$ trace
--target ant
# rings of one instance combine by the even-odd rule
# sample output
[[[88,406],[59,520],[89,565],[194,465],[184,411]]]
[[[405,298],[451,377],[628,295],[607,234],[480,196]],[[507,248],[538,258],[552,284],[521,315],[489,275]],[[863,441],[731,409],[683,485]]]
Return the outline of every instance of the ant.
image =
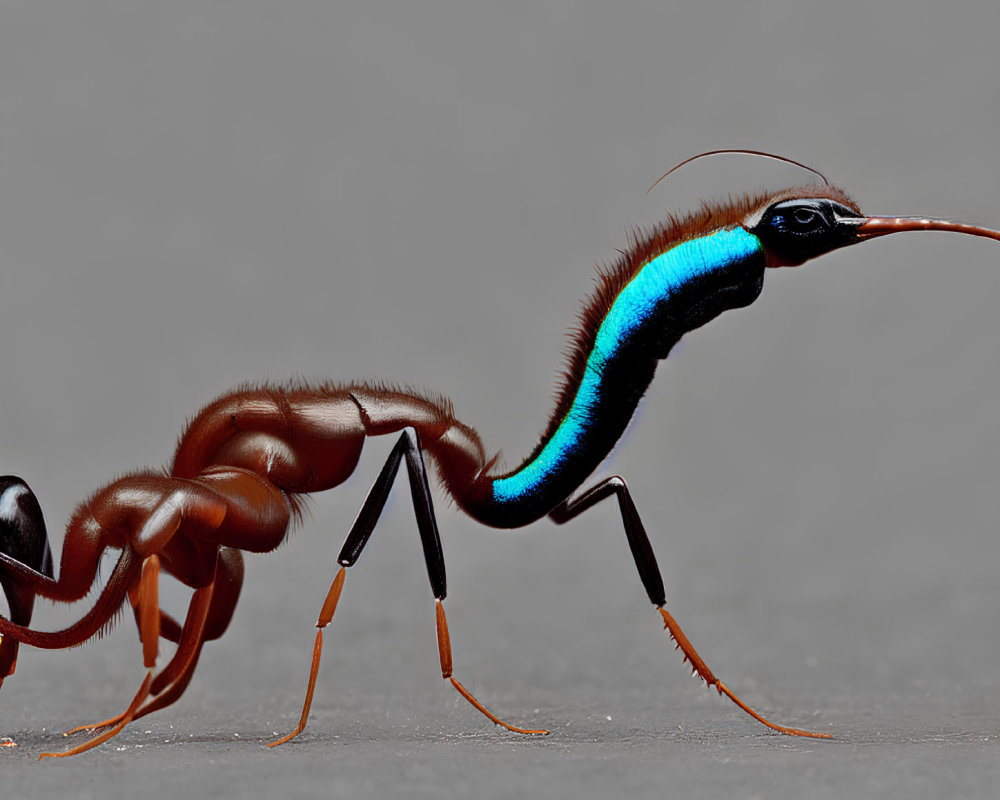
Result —
[[[548,732],[512,726],[493,715],[453,676],[451,646],[443,604],[447,593],[444,561],[424,457],[431,458],[446,494],[475,521],[498,528],[519,528],[546,516],[561,526],[609,497],[617,501],[630,550],[646,593],[692,672],[766,726],[787,735],[824,738],[829,736],[772,723],[747,706],[710,670],[667,609],[663,583],[650,542],[625,480],[617,475],[581,488],[625,431],[658,365],[682,337],[727,310],[749,305],[759,296],[767,269],[798,265],[833,250],[899,231],[942,230],[1000,240],[1000,231],[931,218],[866,216],[844,191],[818,176],[824,183],[731,198],[639,232],[611,266],[600,272],[597,287],[583,307],[555,407],[535,449],[512,471],[501,471],[474,429],[457,418],[448,400],[386,383],[246,384],[212,402],[189,422],[166,471],[139,471],[113,481],[79,505],[66,528],[58,579],[54,577],[41,510],[29,488],[17,478],[0,478],[0,582],[10,602],[10,620],[0,617],[0,677],[12,673],[18,643],[52,649],[76,646],[110,626],[126,599],[134,611],[147,672],[130,705],[119,715],[86,728],[104,731],[72,749],[40,756],[69,756],[88,750],[115,736],[129,722],[174,703],[188,686],[205,642],[221,637],[233,616],[243,579],[242,552],[267,553],[281,544],[300,515],[302,496],[336,487],[354,472],[367,437],[393,434],[398,438],[347,535],[333,582],[320,612],[305,701],[298,727],[270,745],[285,743],[304,729],[311,704],[326,627],[334,614],[347,574],[367,545],[401,465],[405,466],[435,606],[441,673],[460,694],[497,725],[525,735]],[[66,604],[82,599],[93,584],[102,555],[109,549],[120,551],[116,564],[89,611],[63,631],[39,632],[28,627],[35,595]],[[161,571],[193,589],[185,619],[180,623],[159,608],[158,588]],[[159,638],[177,644],[172,658],[156,672]]]

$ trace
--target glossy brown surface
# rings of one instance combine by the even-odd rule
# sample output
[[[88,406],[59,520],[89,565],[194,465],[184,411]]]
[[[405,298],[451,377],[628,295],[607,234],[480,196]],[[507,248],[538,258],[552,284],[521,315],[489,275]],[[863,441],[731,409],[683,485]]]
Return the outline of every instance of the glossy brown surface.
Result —
[[[160,636],[179,644],[173,658],[158,674],[149,676],[125,713],[94,726],[110,729],[64,755],[80,753],[108,739],[130,721],[177,701],[187,686],[205,642],[222,635],[231,619],[242,583],[242,552],[268,552],[281,545],[299,514],[298,496],[335,487],[354,471],[365,437],[415,428],[429,454],[437,460],[444,483],[456,499],[465,498],[484,465],[483,451],[475,432],[455,420],[448,403],[392,388],[296,384],[288,386],[248,387],[222,396],[197,415],[180,438],[170,474],[143,472],[125,476],[105,486],[78,507],[66,530],[58,581],[23,570],[20,579],[44,597],[68,603],[81,599],[95,580],[102,555],[109,549],[121,550],[118,563],[91,610],[79,622],[63,630],[44,634],[0,619],[0,630],[14,641],[55,649],[76,646],[110,623],[126,596],[134,609],[147,668],[155,668]],[[185,621],[181,625],[159,609],[157,589],[161,570],[194,589]],[[344,580],[341,569],[320,615],[322,628],[331,618]],[[308,714],[322,639],[318,638],[302,722]]]

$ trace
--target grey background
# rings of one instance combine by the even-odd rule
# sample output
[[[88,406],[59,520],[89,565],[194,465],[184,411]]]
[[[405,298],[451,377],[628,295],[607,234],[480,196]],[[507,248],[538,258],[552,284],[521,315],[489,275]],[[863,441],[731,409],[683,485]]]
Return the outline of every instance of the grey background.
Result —
[[[624,227],[718,194],[802,181],[794,168],[735,156],[692,165],[647,196],[644,189],[673,162],[710,147],[761,147],[825,169],[872,213],[934,214],[999,226],[997,9],[993,3],[469,3],[177,2],[4,3],[0,9],[0,471],[23,475],[40,496],[58,549],[63,522],[85,494],[129,468],[166,463],[182,422],[216,394],[245,379],[386,377],[449,394],[461,416],[516,462],[545,422],[565,332],[599,262],[624,243]],[[708,797],[990,796],[1000,772],[1000,652],[997,521],[1000,249],[969,237],[911,234],[840,252],[801,268],[769,274],[761,300],[691,335],[662,368],[635,425],[607,469],[626,475],[657,547],[673,611],[719,676],[774,719],[834,733],[821,744],[772,735],[687,677],[635,578],[614,507],[600,508],[561,530],[543,522],[519,534],[488,531],[439,503],[450,581],[449,609],[458,677],[506,719],[553,729],[543,741],[496,732],[437,678],[432,608],[409,506],[400,492],[348,584],[332,628],[309,729],[294,744],[270,752],[261,745],[297,719],[316,615],[342,538],[389,443],[372,441],[356,479],[311,503],[311,518],[278,553],[250,559],[243,600],[230,632],[208,649],[184,701],[131,727],[107,746],[66,763],[34,764],[37,753],[65,746],[58,731],[123,709],[143,675],[131,626],[69,653],[26,652],[0,695],[0,726],[20,747],[0,752],[2,796],[141,797],[192,789],[202,796],[499,797]],[[81,611],[43,607],[38,624],[55,628]]]

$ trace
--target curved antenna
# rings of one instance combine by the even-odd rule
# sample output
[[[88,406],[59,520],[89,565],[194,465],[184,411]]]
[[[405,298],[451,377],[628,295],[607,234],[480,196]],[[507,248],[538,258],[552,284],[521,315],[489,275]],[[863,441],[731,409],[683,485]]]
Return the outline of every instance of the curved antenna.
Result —
[[[830,187],[830,183],[824,174],[813,168],[787,157],[763,151],[748,149],[718,149],[700,153],[684,160],[674,166],[666,172],[649,187],[647,194],[653,190],[663,179],[683,166],[701,158],[721,154],[744,154],[764,157],[783,162],[802,168],[820,177],[826,185]]]

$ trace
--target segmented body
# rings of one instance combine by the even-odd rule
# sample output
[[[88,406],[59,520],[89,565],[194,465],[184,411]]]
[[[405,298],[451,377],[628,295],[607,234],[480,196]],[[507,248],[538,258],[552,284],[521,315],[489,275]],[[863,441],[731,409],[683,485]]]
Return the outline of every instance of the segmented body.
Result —
[[[760,241],[740,227],[681,243],[649,257],[622,288],[594,330],[584,366],[567,391],[572,401],[521,466],[505,474],[496,473],[476,430],[456,418],[448,400],[397,387],[336,383],[246,386],[218,398],[193,418],[180,438],[169,474],[143,473],[123,477],[100,490],[77,510],[67,529],[59,592],[48,595],[58,600],[77,600],[88,591],[104,548],[132,546],[139,558],[158,553],[165,569],[190,587],[202,586],[211,580],[216,547],[230,547],[251,552],[269,552],[281,543],[297,513],[297,497],[336,487],[355,471],[366,439],[413,428],[436,466],[445,490],[462,509],[481,522],[499,527],[518,527],[546,515],[589,476],[623,433],[658,364],[686,331],[698,327],[726,309],[746,305],[760,294],[765,263]]]
[[[398,469],[405,458],[424,554],[437,606],[442,672],[471,703],[500,725],[451,675],[451,651],[441,602],[445,596],[444,562],[423,463],[425,455],[435,464],[444,491],[474,520],[499,528],[518,528],[547,515],[561,525],[609,496],[617,498],[628,542],[646,593],[697,674],[760,721],[784,733],[813,736],[809,732],[774,725],[753,712],[713,676],[665,608],[663,584],[649,540],[624,481],[618,475],[580,490],[626,429],[660,362],[683,335],[729,309],[750,305],[760,294],[766,267],[797,265],[824,253],[873,237],[904,230],[947,230],[1000,240],[996,231],[939,219],[866,217],[843,191],[825,184],[732,199],[637,235],[613,265],[601,273],[596,290],[584,306],[555,408],[536,447],[514,470],[501,470],[472,427],[457,418],[448,400],[403,387],[365,383],[305,383],[246,385],[216,399],[192,419],[179,440],[172,465],[166,471],[133,473],[106,485],[78,508],[67,527],[58,581],[52,578],[42,549],[22,562],[0,541],[0,584],[25,607],[24,624],[0,618],[0,634],[40,647],[68,647],[83,641],[110,622],[127,597],[136,613],[149,672],[129,710],[107,723],[112,735],[130,720],[174,702],[188,684],[203,643],[221,635],[233,614],[242,582],[242,552],[268,552],[281,544],[299,515],[302,497],[336,487],[355,471],[368,437],[401,434],[349,532],[338,560],[341,566],[319,618],[321,632],[332,617],[347,568],[353,565],[370,537]],[[41,633],[27,628],[31,602],[36,594],[67,602],[82,598],[93,584],[101,557],[108,547],[122,551],[114,570],[90,611],[64,631]],[[183,624],[161,612],[155,590],[161,569],[195,590]],[[154,677],[155,641],[161,636],[179,643],[171,662]],[[306,704],[297,734],[306,722],[321,647],[318,633]],[[39,518],[28,538],[37,546],[46,542]],[[13,650],[0,651],[0,678]],[[67,755],[105,741],[104,733]]]
[[[462,502],[487,462],[476,432],[455,420],[448,402],[401,390],[389,390],[366,385],[299,385],[246,387],[218,398],[194,418],[180,438],[173,465],[166,473],[149,471],[127,474],[97,491],[76,509],[66,529],[58,581],[50,580],[39,583],[38,594],[67,603],[83,598],[91,587],[104,551],[120,548],[132,571],[143,558],[157,554],[164,570],[194,589],[213,583],[218,555],[227,547],[235,551],[268,552],[281,544],[298,515],[298,497],[337,486],[355,470],[366,438],[416,427],[427,452],[435,459],[453,495]],[[18,630],[20,640],[39,647],[69,646],[58,634]],[[107,604],[122,603],[128,586],[111,581],[102,598]],[[72,639],[83,641],[101,627],[95,616],[92,623],[74,626]],[[236,552],[226,555],[230,561],[240,558]]]
[[[685,333],[704,324],[725,310],[750,304],[761,291],[767,255],[759,239],[739,224],[759,206],[803,191],[791,190],[775,195],[747,196],[725,205],[707,206],[682,220],[672,219],[637,237],[621,258],[602,273],[596,290],[584,307],[556,407],[536,448],[514,471],[498,471],[475,430],[457,419],[448,400],[392,385],[334,383],[243,386],[216,399],[191,420],[178,443],[173,463],[167,471],[128,474],[99,490],[77,509],[66,528],[59,580],[36,578],[35,592],[63,603],[81,599],[91,587],[104,550],[122,549],[120,581],[108,581],[98,605],[121,604],[142,558],[158,554],[162,568],[193,589],[211,584],[223,549],[264,553],[280,545],[296,518],[300,496],[333,488],[354,472],[367,438],[414,429],[425,452],[435,464],[444,489],[460,508],[479,521],[496,527],[517,528],[540,518],[567,499],[601,463],[624,432],[660,361]],[[0,618],[0,630],[35,646],[56,647],[79,643],[99,628],[96,609],[64,635],[33,632]],[[823,195],[856,207],[839,189],[822,186]],[[31,570],[0,554],[7,571],[27,575]],[[234,563],[239,553],[226,553],[227,563]]]

